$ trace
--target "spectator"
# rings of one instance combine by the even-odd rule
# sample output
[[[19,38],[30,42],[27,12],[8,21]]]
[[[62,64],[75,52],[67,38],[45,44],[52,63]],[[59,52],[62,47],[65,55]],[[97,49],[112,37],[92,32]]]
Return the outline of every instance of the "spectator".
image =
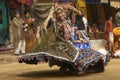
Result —
[[[30,13],[30,11],[26,10],[25,13],[24,20],[23,18],[24,22],[24,26],[23,24],[24,28],[23,27],[24,31],[23,31],[26,43],[26,52],[29,52],[33,47],[34,49],[34,47],[36,43],[36,36],[32,27],[33,26],[33,22],[36,20],[33,18],[31,18]]]
[[[103,25],[102,20],[99,24],[98,29],[100,32],[104,32],[104,23]]]
[[[98,29],[96,24],[94,23],[90,25],[89,30],[90,33],[94,33],[98,32]]]
[[[15,54],[17,55],[21,53],[19,52],[24,53],[25,53],[25,42],[26,41],[22,40],[22,25],[23,23],[21,18],[20,20],[20,15],[18,11],[16,11],[15,16],[12,22],[13,24],[13,28],[12,26],[13,30],[13,33],[14,31],[13,35],[13,39],[15,50]]]
[[[93,27],[92,30],[93,34],[94,33],[98,32],[98,28],[96,24],[94,22],[92,26]]]
[[[107,42],[106,47],[111,51],[112,51],[112,47],[111,49],[112,45],[112,43],[113,39],[112,41],[113,37],[113,21],[112,23],[113,18],[110,16],[109,18],[105,23],[104,36],[104,38]]]
[[[76,31],[75,32],[74,36],[70,39],[73,43],[75,46],[75,48],[76,46],[79,50],[84,49],[91,47],[89,46],[89,42],[88,39],[86,40],[83,35],[86,35],[81,31],[82,32]]]

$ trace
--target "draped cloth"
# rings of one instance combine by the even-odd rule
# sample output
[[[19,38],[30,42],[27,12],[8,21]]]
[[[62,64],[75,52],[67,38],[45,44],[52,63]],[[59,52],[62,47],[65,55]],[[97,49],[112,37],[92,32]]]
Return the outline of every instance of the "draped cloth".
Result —
[[[33,4],[30,9],[31,9],[31,16],[35,18],[36,19],[35,24],[38,25],[42,24],[47,18],[49,15],[51,8],[52,8],[52,4],[48,3],[49,4],[45,3],[41,4],[39,3],[35,3],[37,4]]]
[[[45,38],[44,33],[45,32],[47,32],[47,29],[46,29],[48,22],[51,17],[52,11],[53,13],[52,4],[50,3],[41,3],[43,4],[39,3],[35,3],[31,6],[30,11],[31,9],[31,16],[35,18],[35,22],[34,23],[37,28],[37,33],[36,34],[38,42],[38,44],[42,42],[41,38],[42,39],[44,36]],[[44,38],[43,40],[45,40]]]
[[[30,13],[32,18],[35,18],[34,27],[32,28],[35,28],[36,32],[36,34],[35,32],[33,36],[33,31],[31,27],[32,26],[28,27],[28,32],[26,36],[28,35],[30,37],[26,37],[27,40],[26,43],[27,44],[26,47],[28,53],[30,49],[32,52],[36,52],[37,51],[37,47],[38,48],[40,49],[38,51],[42,50],[39,48],[39,46],[42,46],[44,50],[44,47],[43,46],[48,43],[46,42],[48,38],[47,38],[45,34],[47,33],[43,33],[46,31],[47,24],[49,20],[50,17],[49,16],[51,12],[52,6],[52,4],[50,3],[42,3],[44,4],[38,3],[34,3],[30,8]],[[36,48],[34,50],[32,46],[33,45],[33,43]],[[37,41],[33,39],[36,39],[37,37]],[[34,42],[29,41],[31,40]],[[35,44],[36,43],[38,44]]]

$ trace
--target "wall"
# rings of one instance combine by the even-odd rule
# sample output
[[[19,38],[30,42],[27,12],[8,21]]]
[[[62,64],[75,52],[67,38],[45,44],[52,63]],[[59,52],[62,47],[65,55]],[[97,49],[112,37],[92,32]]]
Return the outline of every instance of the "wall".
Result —
[[[8,23],[7,17],[8,19],[7,14],[6,6],[7,8],[6,3],[7,0],[0,0],[0,44],[4,44],[6,39],[8,38],[8,24],[7,26]]]
[[[4,0],[0,0],[0,9],[2,13],[2,23],[0,23],[0,29],[3,29],[7,27],[7,18],[6,5],[6,1]]]

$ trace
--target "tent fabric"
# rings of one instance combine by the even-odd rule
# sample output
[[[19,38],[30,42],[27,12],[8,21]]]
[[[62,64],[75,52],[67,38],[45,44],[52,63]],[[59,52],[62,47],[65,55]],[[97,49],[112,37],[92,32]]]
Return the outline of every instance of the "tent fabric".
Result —
[[[35,18],[35,20],[33,28],[36,28],[37,32],[36,30],[36,35],[38,43],[39,44],[35,46],[38,47],[42,45],[42,48],[39,48],[39,52],[41,49],[44,49],[44,45],[48,43],[46,41],[48,40],[46,36],[46,33],[44,33],[46,29],[45,29],[50,18],[48,18],[51,12],[52,6],[51,2],[50,4],[46,3],[41,3],[43,4],[39,3],[34,3],[30,8],[30,13],[32,18]],[[35,49],[31,49],[30,53],[31,52],[38,51]]]
[[[26,4],[27,0],[18,0],[19,3]]]
[[[34,17],[36,21],[35,22],[36,25],[42,24],[45,20],[45,18],[46,20],[48,16],[52,7],[52,4],[44,4],[46,3],[42,4],[36,3],[38,4],[33,4],[31,8],[29,9],[31,9],[31,13],[32,17]]]
[[[29,6],[32,5],[33,1],[34,0],[18,0],[19,3],[26,4]]]
[[[14,0],[9,0],[8,3],[9,7],[15,9],[17,9],[19,6],[18,2],[17,2]]]
[[[30,6],[33,4],[33,0],[27,0],[26,3],[29,7]]]
[[[38,41],[39,44],[41,42],[41,38],[43,35],[43,30],[47,31],[46,30],[46,27],[49,20],[51,17],[52,13],[51,9],[52,11],[52,4],[50,3],[41,3],[43,4],[39,3],[36,3],[32,5],[30,9],[31,13],[31,15],[34,19],[35,17],[35,23],[34,21],[35,26],[39,26],[37,27],[37,31],[36,34]]]

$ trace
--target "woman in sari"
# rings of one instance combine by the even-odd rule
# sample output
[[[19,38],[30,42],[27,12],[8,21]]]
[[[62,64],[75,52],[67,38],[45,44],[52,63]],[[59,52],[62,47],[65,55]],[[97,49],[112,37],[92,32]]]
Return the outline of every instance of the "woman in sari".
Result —
[[[66,19],[66,15],[63,9],[63,8],[60,7],[56,9],[58,10],[55,11],[56,18],[56,22],[58,30],[59,35],[66,40],[69,40],[73,35],[72,34],[72,30],[71,23],[69,19]]]

